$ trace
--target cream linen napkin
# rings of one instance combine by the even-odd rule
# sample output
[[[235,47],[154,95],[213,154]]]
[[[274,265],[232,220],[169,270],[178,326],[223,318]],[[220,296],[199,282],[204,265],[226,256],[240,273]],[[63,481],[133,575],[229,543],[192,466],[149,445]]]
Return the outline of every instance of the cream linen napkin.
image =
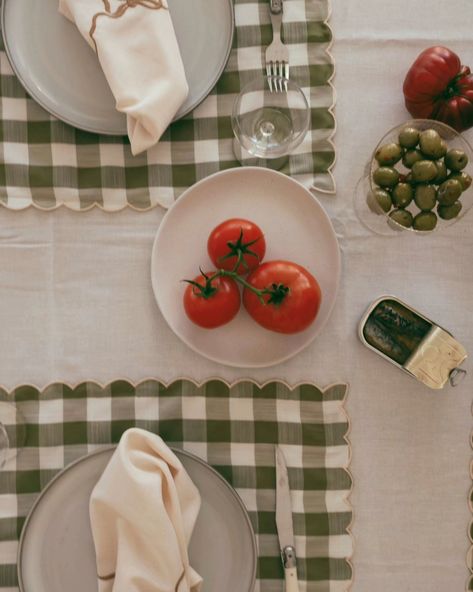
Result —
[[[127,127],[132,153],[136,155],[156,144],[187,96],[188,87],[180,53],[166,0],[59,0],[59,11],[67,18],[76,24],[83,37],[96,52],[103,71],[116,101],[117,110],[127,115]]]
[[[200,507],[200,495],[178,458],[165,444],[160,437],[140,429],[133,428],[124,433],[116,450],[92,493],[90,501],[90,517],[96,552],[99,592],[198,592],[203,579],[190,567],[187,549]]]

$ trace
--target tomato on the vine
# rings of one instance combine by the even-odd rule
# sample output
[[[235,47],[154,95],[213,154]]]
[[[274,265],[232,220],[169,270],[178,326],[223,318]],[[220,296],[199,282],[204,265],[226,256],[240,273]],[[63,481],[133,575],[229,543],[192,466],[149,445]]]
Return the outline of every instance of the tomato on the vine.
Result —
[[[278,260],[263,263],[248,276],[247,281],[250,286],[263,291],[263,303],[258,294],[245,287],[243,294],[243,304],[252,318],[264,328],[277,332],[289,334],[304,331],[315,319],[319,310],[321,301],[321,291],[317,280],[303,267],[293,262]]]
[[[244,219],[235,218],[224,221],[213,230],[209,236],[207,246],[209,257],[217,268],[232,271],[234,270],[240,275],[247,273],[258,266],[263,259],[266,251],[266,244],[262,230],[255,223]],[[240,255],[241,261],[236,270],[235,268]]]
[[[240,291],[236,282],[231,277],[218,276],[212,279],[216,272],[209,272],[198,276],[192,281],[188,281],[188,285],[185,291],[183,300],[185,312],[190,320],[198,326],[209,329],[215,328],[223,325],[231,321],[237,314],[240,308],[241,302]]]

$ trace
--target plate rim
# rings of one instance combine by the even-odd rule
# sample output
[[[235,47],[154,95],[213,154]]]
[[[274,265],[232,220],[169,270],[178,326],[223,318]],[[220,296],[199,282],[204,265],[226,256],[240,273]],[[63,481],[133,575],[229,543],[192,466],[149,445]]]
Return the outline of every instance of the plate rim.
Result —
[[[24,586],[23,578],[21,568],[23,560],[22,554],[27,531],[34,513],[46,494],[64,474],[73,469],[78,465],[96,456],[116,450],[117,445],[112,444],[93,451],[74,460],[58,472],[39,493],[28,513],[22,528],[18,545],[17,556],[17,569],[18,585],[20,592],[28,592]],[[177,456],[181,455],[190,459],[196,462],[215,475],[225,486],[235,500],[242,511],[244,516],[246,525],[250,534],[252,551],[252,556],[251,583],[248,592],[252,592],[255,586],[256,578],[258,552],[257,547],[256,537],[248,512],[241,498],[233,486],[211,465],[195,454],[183,449],[175,447],[169,447],[172,452]]]
[[[234,167],[216,172],[202,179],[185,190],[174,202],[164,215],[158,227],[152,246],[150,269],[151,280],[154,297],[161,315],[172,332],[188,347],[205,358],[222,365],[237,368],[268,368],[284,362],[294,357],[309,346],[322,331],[331,317],[337,300],[340,286],[342,268],[341,267],[341,255],[340,246],[331,219],[318,199],[302,184],[290,176],[270,168],[254,166],[247,166],[243,167]],[[336,246],[336,276],[333,300],[328,309],[326,318],[320,325],[317,332],[306,342],[299,346],[289,353],[269,362],[254,362],[246,364],[226,360],[224,361],[216,356],[205,354],[174,329],[162,311],[157,294],[158,290],[153,272],[157,255],[157,243],[165,225],[167,215],[174,210],[176,206],[189,198],[195,188],[208,182],[216,177],[242,173],[247,171],[255,172],[255,171],[285,179],[294,184],[305,192],[308,197],[313,200],[332,232]]]
[[[79,125],[70,118],[66,116],[58,114],[55,110],[45,104],[38,96],[36,92],[36,87],[32,85],[27,85],[12,57],[11,50],[7,40],[7,36],[5,24],[5,16],[7,3],[15,0],[0,0],[1,4],[0,21],[1,34],[6,55],[9,63],[16,77],[29,97],[33,100],[48,113],[57,119],[77,129],[91,133],[109,136],[127,136],[126,119],[124,129],[120,132],[113,130],[84,125]],[[173,118],[172,123],[179,120],[187,115],[199,106],[209,95],[222,75],[227,65],[232,50],[235,33],[235,14],[232,0],[227,0],[229,9],[231,30],[225,54],[220,67],[207,90],[184,111]]]

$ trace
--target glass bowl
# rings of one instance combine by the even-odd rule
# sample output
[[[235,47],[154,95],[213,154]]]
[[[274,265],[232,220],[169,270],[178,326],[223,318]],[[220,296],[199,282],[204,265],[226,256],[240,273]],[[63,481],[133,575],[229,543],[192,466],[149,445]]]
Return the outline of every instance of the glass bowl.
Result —
[[[354,199],[355,211],[362,224],[375,233],[386,235],[396,235],[401,232],[405,232],[423,235],[427,235],[451,226],[466,215],[473,205],[473,185],[463,191],[459,199],[463,207],[458,216],[449,220],[444,220],[438,216],[437,225],[433,230],[423,231],[405,227],[390,218],[388,212],[383,211],[374,199],[371,192],[378,187],[373,180],[373,173],[380,166],[375,158],[376,151],[382,146],[393,142],[397,144],[400,131],[406,127],[413,127],[421,131],[428,129],[435,129],[447,144],[447,149],[462,149],[468,157],[468,165],[461,171],[473,176],[473,150],[467,140],[459,133],[447,125],[437,121],[425,119],[416,119],[407,121],[389,130],[378,143],[365,167],[364,174],[359,181],[356,187]],[[406,175],[411,171],[399,161],[394,166],[401,175]],[[420,212],[413,200],[405,209],[414,216]],[[437,206],[432,211],[436,214]]]
[[[236,98],[233,108],[231,121],[236,143],[235,153],[240,162],[247,158],[252,158],[268,160],[277,159],[288,156],[303,140],[309,128],[310,118],[310,111],[308,103],[303,91],[294,81],[278,77],[261,76],[247,84]]]

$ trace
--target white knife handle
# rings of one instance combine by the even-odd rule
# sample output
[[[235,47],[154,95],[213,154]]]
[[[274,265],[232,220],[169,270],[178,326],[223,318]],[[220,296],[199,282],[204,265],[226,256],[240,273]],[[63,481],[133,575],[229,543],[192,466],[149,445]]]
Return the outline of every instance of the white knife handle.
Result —
[[[297,570],[296,566],[291,568],[285,568],[285,592],[299,592],[297,574]]]
[[[297,573],[296,559],[296,555],[294,547],[290,546],[286,546],[282,551],[282,558],[284,567],[285,577],[285,592],[299,592]]]

